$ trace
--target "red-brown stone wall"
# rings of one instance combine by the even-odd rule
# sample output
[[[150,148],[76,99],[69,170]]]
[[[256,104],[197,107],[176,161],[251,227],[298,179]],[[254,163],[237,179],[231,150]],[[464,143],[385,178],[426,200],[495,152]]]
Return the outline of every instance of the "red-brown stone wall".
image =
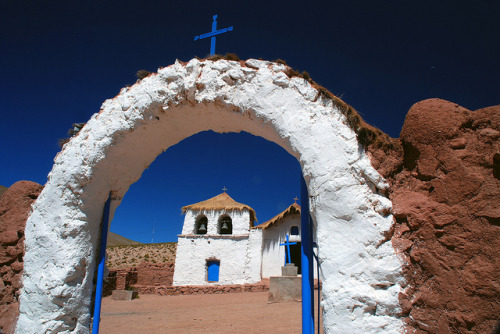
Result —
[[[392,239],[393,246],[405,262],[406,292],[399,297],[409,333],[492,333],[500,314],[500,158],[500,106],[471,111],[450,102],[437,99],[432,99],[417,103],[408,112],[400,137],[400,145],[387,152],[372,149],[372,155],[375,166],[391,183],[390,197],[393,202],[396,221]]]
[[[6,190],[0,198],[0,331],[8,334],[13,332],[17,317],[19,313],[18,306],[18,299],[23,267],[24,243],[24,231],[27,218],[31,210],[31,206],[38,196],[43,188],[41,185],[28,181],[19,181]]]
[[[137,269],[135,268],[131,268],[127,269],[122,269],[116,270],[116,274],[115,287],[116,290],[126,290],[130,289],[133,285],[137,283]]]
[[[174,263],[163,263],[159,264],[143,262],[137,268],[137,284],[142,285],[159,285],[172,286],[173,281],[174,267]]]
[[[213,294],[230,293],[253,292],[263,292],[269,290],[269,280],[263,280],[262,282],[253,284],[233,285],[218,285],[196,286],[174,286],[152,285],[134,285],[134,290],[144,294],[169,295],[178,295],[201,294]]]
[[[117,290],[116,286],[117,280],[116,271],[110,271],[107,278],[104,279],[103,286],[103,290],[102,297],[111,296],[113,290]]]

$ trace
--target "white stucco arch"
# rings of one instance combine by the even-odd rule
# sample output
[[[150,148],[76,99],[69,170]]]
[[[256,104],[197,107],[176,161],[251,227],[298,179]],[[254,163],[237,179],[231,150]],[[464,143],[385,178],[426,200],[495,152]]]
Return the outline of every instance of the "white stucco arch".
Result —
[[[401,290],[401,265],[390,243],[384,241],[384,234],[392,224],[392,215],[386,215],[392,205],[388,199],[378,194],[378,190],[388,187],[382,177],[375,171],[344,116],[331,101],[322,99],[316,90],[305,80],[299,77],[288,78],[285,65],[256,60],[241,62],[223,60],[215,61],[193,59],[187,65],[177,62],[144,79],[131,87],[122,89],[118,96],[105,102],[100,112],[94,115],[76,137],[71,140],[57,156],[47,184],[35,204],[26,226],[26,248],[23,287],[20,298],[20,315],[16,333],[87,333],[90,325],[91,296],[102,208],[109,192],[113,192],[112,215],[131,184],[139,179],[143,171],[163,150],[200,131],[233,132],[245,131],[277,143],[299,160],[308,185],[312,215],[316,223],[323,283],[324,325],[327,333],[343,333],[400,332],[403,324],[399,317],[398,294]]]

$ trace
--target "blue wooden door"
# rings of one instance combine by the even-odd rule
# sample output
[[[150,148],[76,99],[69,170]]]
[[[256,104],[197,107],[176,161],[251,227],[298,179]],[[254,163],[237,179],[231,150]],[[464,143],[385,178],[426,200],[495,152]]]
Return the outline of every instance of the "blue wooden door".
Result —
[[[210,282],[215,282],[219,281],[219,273],[220,261],[207,261],[207,280]]]

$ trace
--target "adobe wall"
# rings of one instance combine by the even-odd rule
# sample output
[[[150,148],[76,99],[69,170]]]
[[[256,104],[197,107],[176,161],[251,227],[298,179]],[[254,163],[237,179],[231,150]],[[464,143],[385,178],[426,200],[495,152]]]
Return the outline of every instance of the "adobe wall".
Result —
[[[23,267],[25,222],[31,209],[31,205],[36,199],[44,186],[28,181],[19,181],[14,184],[5,191],[0,197],[0,331],[8,334],[13,333],[18,314],[18,301],[21,284],[21,279]]]
[[[269,287],[269,280],[263,280],[257,283],[247,284],[211,285],[205,285],[173,286],[174,263],[163,263],[159,264],[144,262],[136,267],[125,269],[111,270],[110,275],[105,281],[103,295],[111,295],[111,290],[125,290],[132,289],[142,294],[153,294],[165,296],[196,294],[212,294],[229,293],[252,292],[258,292],[267,291]]]
[[[143,262],[136,268],[137,272],[137,280],[136,284],[141,285],[162,285],[171,286],[173,282],[174,264],[172,263],[163,263],[159,264]]]
[[[415,104],[408,113],[400,136],[400,144],[385,153],[378,149],[371,148],[372,162],[391,184],[390,192],[396,224],[391,232],[393,245],[406,264],[404,268],[405,286],[400,296],[402,315],[409,333],[492,333],[500,313],[500,262],[499,258],[500,240],[500,106],[471,111],[445,100],[430,99]]]
[[[185,295],[200,294],[214,294],[231,293],[254,292],[263,292],[269,290],[269,282],[258,282],[260,283],[244,284],[220,285],[208,285],[196,286],[192,285],[188,286],[166,286],[162,285],[158,286],[134,285],[134,289],[140,293],[145,294],[153,294],[163,296]]]

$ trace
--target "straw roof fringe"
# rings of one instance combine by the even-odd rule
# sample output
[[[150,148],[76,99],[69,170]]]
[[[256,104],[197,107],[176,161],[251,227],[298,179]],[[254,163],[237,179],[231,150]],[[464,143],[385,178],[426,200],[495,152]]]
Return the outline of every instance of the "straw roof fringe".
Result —
[[[290,215],[299,214],[301,213],[301,207],[296,203],[295,203],[291,205],[281,213],[276,216],[270,220],[264,223],[254,227],[252,228],[266,229],[274,225],[276,225],[282,222],[286,216]]]
[[[206,211],[225,210],[223,211],[232,210],[242,211],[245,209],[250,212],[250,226],[253,227],[254,225],[254,221],[257,221],[256,214],[253,208],[247,205],[237,202],[231,198],[228,194],[224,192],[214,197],[204,201],[182,207],[182,214],[184,214],[187,210]]]

